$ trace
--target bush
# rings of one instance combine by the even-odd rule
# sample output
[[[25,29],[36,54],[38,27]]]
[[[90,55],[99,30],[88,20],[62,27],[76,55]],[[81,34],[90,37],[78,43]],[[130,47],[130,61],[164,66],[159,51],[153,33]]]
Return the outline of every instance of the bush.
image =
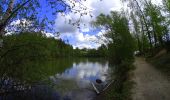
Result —
[[[165,47],[169,53],[170,49],[170,41],[168,41],[165,43]]]

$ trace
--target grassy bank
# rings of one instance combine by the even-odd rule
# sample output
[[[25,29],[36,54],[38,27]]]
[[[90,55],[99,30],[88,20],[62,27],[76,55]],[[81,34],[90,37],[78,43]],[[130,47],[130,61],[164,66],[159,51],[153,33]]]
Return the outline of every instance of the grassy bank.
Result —
[[[148,63],[149,62],[153,65],[158,69],[167,75],[170,80],[170,53],[165,53],[159,56],[153,57],[148,59]]]
[[[126,61],[125,61],[120,64],[114,67],[114,71],[113,75],[114,77],[114,81],[109,87],[106,91],[102,92],[99,96],[97,96],[96,100],[132,100],[131,96],[132,94],[131,90],[134,84],[134,82],[132,80],[133,71],[135,67],[132,64],[132,62]]]

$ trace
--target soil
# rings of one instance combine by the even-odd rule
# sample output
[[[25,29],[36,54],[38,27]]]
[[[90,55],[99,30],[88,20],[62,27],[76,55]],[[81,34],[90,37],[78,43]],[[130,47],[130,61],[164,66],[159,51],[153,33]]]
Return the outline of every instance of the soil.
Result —
[[[134,80],[136,84],[133,90],[133,100],[170,100],[170,81],[168,81],[167,77],[162,73],[158,70],[154,68],[151,64],[147,63],[144,58],[140,57],[142,58],[138,57],[140,58],[136,58],[134,65],[136,66],[136,70],[134,72]]]

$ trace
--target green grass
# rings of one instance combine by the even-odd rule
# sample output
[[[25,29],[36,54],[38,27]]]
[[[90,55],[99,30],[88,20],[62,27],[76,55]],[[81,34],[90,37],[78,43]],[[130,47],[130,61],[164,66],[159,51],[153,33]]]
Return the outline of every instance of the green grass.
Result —
[[[158,69],[167,75],[170,80],[170,53],[166,53],[168,54],[165,54],[159,57],[155,58],[149,58],[148,61]]]

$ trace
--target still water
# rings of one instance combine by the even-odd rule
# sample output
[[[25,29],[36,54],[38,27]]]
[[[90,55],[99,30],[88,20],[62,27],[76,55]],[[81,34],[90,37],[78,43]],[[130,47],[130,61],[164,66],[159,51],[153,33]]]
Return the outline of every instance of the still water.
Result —
[[[92,83],[95,84],[98,89],[98,90],[102,90],[104,87],[109,81],[110,75],[109,77],[110,69],[108,63],[108,61],[103,59],[90,59],[84,58],[82,59],[60,59],[56,61],[41,65],[40,69],[37,71],[34,66],[34,71],[32,71],[33,69],[30,71],[29,70],[24,73],[28,75],[26,75],[25,80],[29,80],[34,81],[38,81],[40,84],[32,86],[31,90],[30,90],[26,92],[10,94],[5,97],[8,100],[13,100],[13,98],[17,99],[32,100],[92,100],[95,98],[96,94],[93,87],[92,88]],[[100,84],[96,83],[96,79],[98,79],[102,80],[102,84]],[[47,84],[43,84],[43,80],[48,81]],[[0,100],[5,99],[1,95]],[[27,72],[31,72],[32,73],[27,73]]]

